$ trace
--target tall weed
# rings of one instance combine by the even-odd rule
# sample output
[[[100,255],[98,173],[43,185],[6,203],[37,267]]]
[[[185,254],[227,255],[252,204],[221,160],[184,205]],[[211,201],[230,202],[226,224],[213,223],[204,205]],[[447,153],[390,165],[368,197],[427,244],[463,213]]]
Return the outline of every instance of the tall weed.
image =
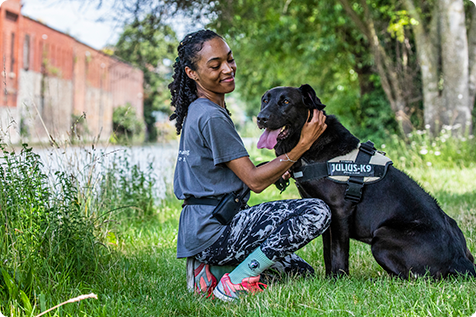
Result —
[[[117,218],[143,217],[152,215],[154,211],[154,193],[155,179],[151,176],[153,172],[153,164],[149,162],[146,171],[141,170],[137,164],[132,165],[128,154],[122,156],[118,155],[113,158],[111,166],[107,168],[102,172],[97,184],[98,193],[94,198],[95,202],[94,204],[98,209],[98,214],[111,213]]]
[[[4,292],[0,298],[10,301],[20,301],[20,297],[31,296],[34,285],[42,278],[46,278],[54,284],[57,279],[58,272],[64,273],[74,271],[76,276],[81,276],[96,269],[95,260],[94,237],[90,219],[85,218],[81,212],[81,203],[78,199],[78,191],[74,177],[63,172],[56,172],[52,181],[42,169],[42,164],[38,155],[24,144],[20,152],[8,152],[2,145],[3,156],[0,162],[0,220],[3,226],[0,231],[0,246],[2,250],[0,257],[2,274],[0,280],[0,292]],[[55,186],[50,186],[51,181]]]
[[[421,167],[422,166],[444,168],[463,167],[471,167],[476,165],[476,140],[473,135],[467,133],[463,134],[458,130],[458,127],[445,126],[439,135],[434,137],[430,135],[429,130],[417,130],[409,134],[404,138],[394,135],[390,136],[388,140],[378,145],[379,148],[388,153],[388,155],[398,167],[405,168]]]
[[[24,143],[20,151],[8,151],[5,145],[0,145],[3,154],[0,158],[0,219],[2,226],[0,233],[0,306],[4,314],[16,315],[19,310],[30,314],[39,307],[45,307],[45,293],[49,296],[54,292],[69,291],[74,285],[86,283],[95,279],[109,259],[113,252],[108,247],[111,241],[113,229],[116,221],[132,218],[141,218],[152,215],[154,211],[154,189],[155,181],[152,175],[150,163],[148,171],[142,171],[138,165],[130,164],[130,158],[126,156],[110,156],[110,165],[100,161],[95,156],[84,168],[68,169],[61,165],[53,171],[45,169],[40,156]]]

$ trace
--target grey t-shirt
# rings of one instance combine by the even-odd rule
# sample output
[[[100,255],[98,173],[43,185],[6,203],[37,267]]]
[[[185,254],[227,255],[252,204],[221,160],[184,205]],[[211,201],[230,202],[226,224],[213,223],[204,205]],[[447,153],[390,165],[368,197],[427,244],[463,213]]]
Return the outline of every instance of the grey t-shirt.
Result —
[[[220,197],[224,194],[231,192],[242,192],[245,188],[244,183],[224,163],[248,155],[243,143],[225,109],[205,98],[199,98],[190,104],[182,129],[178,155],[174,177],[174,192],[177,198],[181,200],[191,197]],[[225,228],[211,215],[215,206],[201,205],[188,205],[181,211],[177,244],[177,258],[193,256],[210,246],[216,241]]]

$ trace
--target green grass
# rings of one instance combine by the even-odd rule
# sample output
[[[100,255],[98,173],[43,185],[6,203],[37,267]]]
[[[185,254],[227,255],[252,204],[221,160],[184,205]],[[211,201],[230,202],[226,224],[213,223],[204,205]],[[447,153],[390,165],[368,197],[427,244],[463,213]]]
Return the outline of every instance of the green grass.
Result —
[[[176,235],[180,208],[176,201],[170,200],[162,204],[157,215],[131,222],[119,229],[117,246],[109,244],[118,252],[102,273],[85,285],[78,284],[71,290],[64,289],[63,297],[51,294],[51,304],[82,293],[94,292],[99,295],[99,300],[88,300],[64,308],[59,315],[88,316],[254,316],[316,316],[469,316],[476,311],[476,284],[475,280],[455,279],[440,281],[419,280],[403,281],[389,277],[373,260],[368,246],[354,241],[351,246],[351,272],[349,277],[333,280],[324,277],[321,238],[317,239],[298,252],[316,268],[316,278],[291,280],[270,285],[268,291],[253,297],[247,297],[237,304],[227,304],[201,298],[187,292],[185,282],[185,261],[175,259]],[[476,236],[474,232],[476,215],[475,203],[476,195],[472,192],[470,180],[476,175],[476,170],[434,171],[430,173],[413,169],[414,174],[425,173],[438,197],[441,192],[445,199],[444,206],[447,212],[457,219],[466,235],[471,249],[476,250]],[[253,201],[296,197],[296,190],[292,187],[281,195],[272,188],[259,195],[253,195]],[[454,190],[449,189],[444,185],[453,182],[448,177],[457,174],[467,184]],[[438,179],[440,184],[431,180]]]
[[[185,282],[185,261],[175,259],[176,237],[180,205],[172,199],[160,205],[159,213],[149,218],[131,222],[120,230],[119,241],[116,248],[117,256],[109,265],[106,271],[88,285],[83,293],[92,291],[99,295],[99,300],[89,300],[64,309],[62,314],[96,316],[305,316],[471,316],[476,310],[476,281],[461,278],[437,281],[423,279],[404,281],[389,277],[374,261],[367,245],[353,241],[351,245],[350,276],[335,280],[324,277],[321,238],[317,239],[298,252],[315,267],[317,273],[315,278],[290,280],[272,284],[265,293],[245,298],[236,304],[228,304],[201,298],[187,292]],[[466,235],[470,248],[476,251],[476,235],[474,231],[476,219],[475,195],[471,181],[476,175],[476,169],[433,170],[412,169],[413,177],[422,176],[422,183],[428,183],[437,198],[444,198],[443,206],[450,215],[457,219]],[[253,195],[252,200],[257,203],[263,200],[298,197],[295,188],[291,187],[281,195],[272,187],[259,195]],[[462,185],[457,187],[448,187],[454,175],[460,177]]]
[[[269,285],[268,290],[255,296],[248,296],[233,304],[203,298],[187,292],[185,278],[185,259],[175,259],[176,237],[181,206],[169,191],[167,198],[151,208],[150,197],[150,184],[144,174],[129,166],[126,171],[116,170],[115,175],[105,173],[102,181],[96,180],[102,190],[99,196],[81,196],[93,192],[91,188],[79,192],[78,218],[94,220],[95,245],[91,247],[98,256],[95,267],[86,269],[65,263],[76,257],[72,254],[63,256],[63,262],[37,257],[30,288],[26,288],[28,278],[27,265],[7,262],[7,244],[3,240],[2,266],[12,277],[10,290],[6,278],[0,280],[0,311],[7,316],[33,316],[70,298],[93,292],[98,295],[98,299],[87,299],[77,303],[67,304],[52,312],[47,316],[420,316],[470,316],[476,312],[476,280],[460,278],[436,281],[426,279],[400,280],[388,276],[372,257],[369,246],[355,241],[351,241],[350,276],[331,280],[324,276],[321,237],[297,252],[316,269],[316,277],[309,279],[290,279]],[[470,249],[476,254],[476,193],[475,189],[476,167],[448,167],[443,165],[430,168],[425,167],[408,167],[404,169],[439,201],[443,209],[458,222],[465,235]],[[300,197],[293,185],[281,194],[272,186],[259,195],[253,193],[249,203],[256,204],[265,201]],[[255,163],[272,159],[272,152],[251,150]],[[87,206],[89,216],[92,208],[101,214],[102,218],[81,218]],[[136,199],[139,207],[116,212],[110,212],[122,204],[130,206]],[[125,180],[130,176],[143,181],[129,186]],[[27,300],[22,300],[19,290],[26,292]],[[33,310],[28,313],[27,301]],[[16,254],[18,260],[26,254]]]
[[[197,297],[185,291],[185,261],[175,259],[175,248],[179,209],[176,201],[164,202],[159,215],[148,220],[134,223],[123,233],[120,245],[121,257],[115,268],[110,271],[110,277],[104,277],[104,284],[97,291],[101,298],[90,309],[105,305],[112,316],[111,310],[122,316],[254,316],[258,315],[265,316],[370,316],[469,316],[476,311],[476,284],[474,280],[456,279],[433,281],[423,279],[404,281],[389,277],[373,259],[368,246],[358,242],[351,242],[350,277],[333,280],[324,277],[321,238],[316,239],[298,253],[316,267],[316,278],[291,280],[270,285],[267,291],[257,296],[245,298],[237,304],[227,304]],[[416,169],[410,172],[424,174],[438,198],[442,195],[446,211],[458,220],[467,237],[471,249],[476,250],[476,236],[474,232],[476,213],[474,201],[476,197],[471,182],[476,173],[476,169],[426,172]],[[252,201],[257,203],[264,200],[297,197],[296,188],[292,187],[281,195],[273,187],[258,195],[253,195]],[[453,182],[450,178],[453,174],[459,176],[465,185],[453,189],[447,188],[446,184]]]

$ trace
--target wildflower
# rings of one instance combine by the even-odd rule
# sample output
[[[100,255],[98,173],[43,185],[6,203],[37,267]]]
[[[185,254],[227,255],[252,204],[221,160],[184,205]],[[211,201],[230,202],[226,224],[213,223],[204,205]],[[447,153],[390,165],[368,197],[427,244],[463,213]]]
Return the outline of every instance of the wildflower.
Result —
[[[441,152],[440,151],[436,151],[434,152],[435,156],[437,156],[441,155]]]
[[[419,135],[422,135],[426,133],[426,131],[422,130],[418,130],[415,132]]]
[[[383,143],[381,146],[382,149],[385,149],[386,147],[385,143],[384,145]]]
[[[431,162],[427,162],[426,165],[430,167],[431,165],[432,167],[432,163]]]
[[[425,129],[429,130],[431,127],[431,125],[430,124],[426,124],[425,127]]]
[[[426,148],[422,148],[424,149],[421,149],[419,153],[423,155],[425,155],[429,152],[428,151]]]

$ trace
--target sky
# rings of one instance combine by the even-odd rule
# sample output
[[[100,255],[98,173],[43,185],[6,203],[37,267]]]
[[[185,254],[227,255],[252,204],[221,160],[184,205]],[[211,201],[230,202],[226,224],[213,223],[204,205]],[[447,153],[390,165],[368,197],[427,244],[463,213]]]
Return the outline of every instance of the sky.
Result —
[[[70,35],[82,42],[96,49],[100,49],[109,44],[114,44],[118,39],[121,26],[113,22],[97,22],[96,20],[107,15],[107,7],[97,10],[95,6],[89,5],[82,5],[76,1],[60,0],[22,0],[23,5],[22,14],[39,21],[53,28]]]
[[[113,0],[103,0],[104,5],[101,9],[97,9],[95,5],[80,4],[88,1],[52,0],[22,0],[23,5],[22,14],[41,22],[55,29],[68,34],[74,37],[80,41],[98,50],[110,44],[116,44],[122,29],[122,24],[104,19],[108,17],[108,11],[111,10]],[[175,23],[171,23],[171,27],[176,31],[178,39],[182,37],[187,33],[195,30],[201,26],[191,26],[185,18],[174,18]],[[107,21],[98,22],[102,18]]]

